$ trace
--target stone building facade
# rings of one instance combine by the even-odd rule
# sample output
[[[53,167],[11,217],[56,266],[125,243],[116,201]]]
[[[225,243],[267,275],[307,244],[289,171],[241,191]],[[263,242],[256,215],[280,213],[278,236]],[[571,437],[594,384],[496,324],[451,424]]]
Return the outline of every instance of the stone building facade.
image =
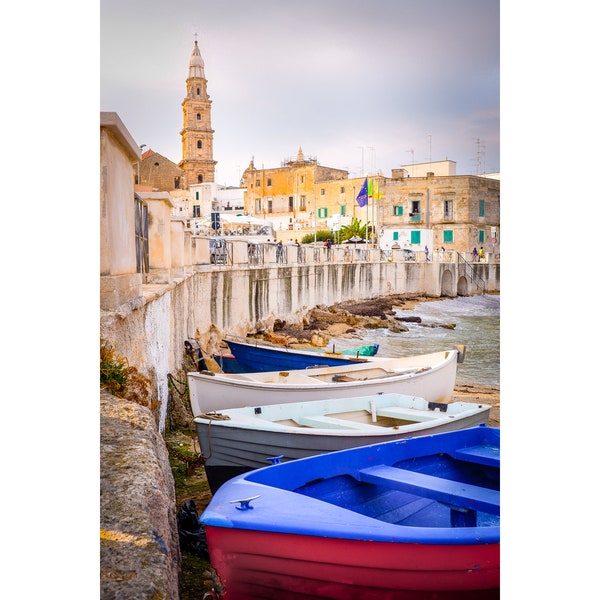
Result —
[[[382,248],[395,243],[418,250],[443,248],[463,252],[482,247],[486,253],[498,253],[500,229],[500,180],[470,175],[435,175],[432,169],[427,177],[408,177],[403,169],[395,170],[391,179],[380,174],[372,177],[381,197],[377,200],[370,199],[367,206],[360,208],[355,199],[366,178],[348,178],[348,171],[320,166],[315,158],[305,159],[301,148],[295,161],[286,161],[281,168],[267,169],[256,169],[252,161],[244,173],[243,181],[247,190],[245,196],[245,208],[248,213],[272,221],[280,239],[285,240],[285,231],[292,239],[315,230],[330,230],[333,219],[346,226],[353,218],[369,225],[369,239],[377,238]]]
[[[296,158],[285,160],[280,168],[256,169],[253,159],[242,175],[242,185],[245,189],[244,202],[246,212],[260,218],[268,219],[278,224],[277,228],[281,230],[293,230],[308,229],[314,226],[315,211],[318,221],[325,223],[327,211],[320,210],[316,200],[317,188],[326,182],[348,181],[348,171],[319,165],[316,158],[305,157],[301,147],[299,148]]]
[[[142,186],[149,186],[147,191],[152,191],[169,192],[175,190],[182,189],[184,180],[185,172],[176,164],[162,155],[152,150],[148,150],[142,154],[142,158],[139,164],[139,170],[135,170],[135,183]]]
[[[499,253],[500,215],[500,181],[471,175],[447,176],[431,175],[427,177],[413,177],[392,179],[382,178],[378,186],[382,196],[376,204],[375,222],[379,230],[383,230],[386,241],[402,243],[403,238],[410,245],[420,245],[418,232],[431,231],[430,241],[432,250],[442,248],[466,253],[474,247],[483,247],[485,253]]]

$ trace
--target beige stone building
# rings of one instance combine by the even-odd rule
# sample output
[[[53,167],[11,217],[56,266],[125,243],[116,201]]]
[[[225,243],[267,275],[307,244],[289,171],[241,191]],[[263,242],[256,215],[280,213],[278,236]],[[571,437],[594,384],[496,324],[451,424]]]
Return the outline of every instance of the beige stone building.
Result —
[[[184,170],[167,158],[156,152],[150,149],[144,152],[138,166],[134,166],[135,180],[136,185],[141,186],[147,191],[168,191],[183,189],[184,175]]]
[[[499,254],[500,226],[500,181],[471,175],[436,176],[432,171],[428,177],[413,177],[383,178],[378,185],[382,198],[375,205],[375,225],[380,236],[382,247],[394,243],[422,250],[426,243],[431,250],[441,249],[465,252],[482,247],[486,253]]]
[[[319,201],[319,196],[326,193],[322,190],[324,185],[334,185],[334,182],[343,182],[335,195],[345,203],[350,201],[351,188],[347,186],[348,172],[344,170],[321,166],[314,157],[305,157],[300,147],[295,159],[286,159],[280,168],[256,169],[253,159],[242,175],[242,185],[246,189],[244,203],[246,212],[260,218],[272,220],[277,231],[295,231],[314,228],[316,217],[319,228],[327,228],[326,221],[331,212],[331,207]]]

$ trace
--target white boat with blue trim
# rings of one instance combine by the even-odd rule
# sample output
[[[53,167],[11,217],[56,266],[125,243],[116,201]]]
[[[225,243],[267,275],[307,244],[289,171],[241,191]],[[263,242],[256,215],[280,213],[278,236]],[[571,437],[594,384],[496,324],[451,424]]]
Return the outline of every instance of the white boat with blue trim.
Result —
[[[321,367],[294,370],[247,373],[217,373],[210,371],[195,371],[187,374],[191,406],[193,415],[239,407],[309,401],[372,395],[382,393],[397,393],[421,397],[430,402],[450,402],[455,385],[457,366],[464,358],[464,345],[450,350],[404,357],[371,357],[368,361],[339,366]]]

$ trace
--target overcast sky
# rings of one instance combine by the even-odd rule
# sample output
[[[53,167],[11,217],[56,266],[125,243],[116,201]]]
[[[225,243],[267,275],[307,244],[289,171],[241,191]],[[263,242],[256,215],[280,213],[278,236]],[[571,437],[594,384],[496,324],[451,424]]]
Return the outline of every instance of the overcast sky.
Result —
[[[449,159],[455,161],[458,175],[499,171],[500,71],[499,0],[265,0],[168,0],[100,0],[101,110],[117,112],[138,145],[144,144],[177,163],[181,160],[182,101],[185,95],[188,64],[197,33],[212,105],[217,182],[235,186],[253,156],[256,167],[275,168],[302,148],[306,156],[315,156],[322,165],[349,170],[350,177],[377,170],[390,177],[392,168],[414,163]]]

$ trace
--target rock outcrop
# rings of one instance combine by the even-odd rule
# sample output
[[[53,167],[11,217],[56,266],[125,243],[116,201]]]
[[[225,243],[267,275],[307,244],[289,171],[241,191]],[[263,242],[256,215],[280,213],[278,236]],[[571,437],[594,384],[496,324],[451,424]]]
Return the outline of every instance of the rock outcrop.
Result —
[[[133,402],[120,399],[102,390],[100,400],[100,574],[101,599],[106,600],[130,599],[178,600],[181,559],[176,518],[176,498],[174,481],[168,458],[168,451],[150,410]]]

